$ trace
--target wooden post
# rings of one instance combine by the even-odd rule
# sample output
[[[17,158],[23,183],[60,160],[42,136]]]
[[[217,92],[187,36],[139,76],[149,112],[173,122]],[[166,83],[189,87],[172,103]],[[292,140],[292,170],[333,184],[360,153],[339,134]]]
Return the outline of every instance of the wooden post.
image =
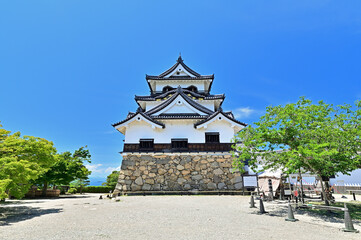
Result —
[[[288,177],[289,184],[289,188],[291,192],[291,195],[290,197],[293,201],[293,190],[291,184],[291,179],[292,178]]]
[[[300,183],[301,187],[301,198],[303,205],[304,203],[304,193],[303,188],[302,177],[300,169],[299,170]]]
[[[244,182],[244,176],[242,173],[241,177],[242,175],[242,187],[243,197],[245,195]]]
[[[257,191],[259,197],[260,195],[260,193],[258,179],[258,173],[256,173],[257,187]]]

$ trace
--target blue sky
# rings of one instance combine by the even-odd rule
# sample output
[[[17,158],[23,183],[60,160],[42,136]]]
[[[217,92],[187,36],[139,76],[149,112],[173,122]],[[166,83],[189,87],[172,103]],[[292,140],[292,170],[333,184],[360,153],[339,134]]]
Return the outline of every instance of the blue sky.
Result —
[[[89,0],[67,1],[21,1],[0,1],[0,120],[6,129],[52,140],[59,151],[74,150],[87,144],[92,155],[93,182],[105,177],[112,170],[120,166],[123,136],[112,128],[110,124],[124,119],[127,113],[136,109],[134,95],[145,95],[149,93],[144,74],[159,74],[174,64],[180,52],[186,64],[202,74],[215,74],[215,81],[212,88],[213,93],[226,93],[223,109],[235,111],[239,120],[249,123],[256,121],[268,105],[278,105],[296,101],[302,95],[315,101],[322,100],[335,104],[352,103],[361,97],[361,60],[361,1],[209,1],[95,1]]]

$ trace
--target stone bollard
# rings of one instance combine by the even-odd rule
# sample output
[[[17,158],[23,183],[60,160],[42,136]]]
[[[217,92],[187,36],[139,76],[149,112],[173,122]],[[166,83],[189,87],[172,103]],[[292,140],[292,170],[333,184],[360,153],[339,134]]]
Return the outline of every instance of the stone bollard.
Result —
[[[250,208],[256,208],[254,200],[254,196],[252,195],[251,194],[250,204]]]
[[[295,219],[293,212],[293,211],[292,207],[290,203],[288,203],[288,217],[284,220],[294,222],[299,220],[297,219]]]
[[[262,198],[264,202],[266,200],[266,196],[264,190],[262,193]]]
[[[260,203],[260,211],[258,213],[260,214],[264,214],[269,212],[266,212],[263,204],[263,200],[262,199],[258,200],[260,201],[259,205]]]
[[[341,229],[345,232],[353,232],[358,233],[359,231],[354,228],[350,214],[348,209],[346,203],[344,203],[344,216],[345,228]]]

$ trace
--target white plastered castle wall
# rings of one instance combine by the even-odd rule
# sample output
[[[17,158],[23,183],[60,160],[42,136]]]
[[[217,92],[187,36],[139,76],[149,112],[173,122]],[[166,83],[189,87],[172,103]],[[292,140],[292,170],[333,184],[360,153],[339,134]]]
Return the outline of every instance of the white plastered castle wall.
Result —
[[[125,139],[124,143],[139,143],[139,139],[145,138],[149,138],[154,139],[154,143],[170,143],[172,138],[187,138],[189,143],[205,143],[205,132],[220,132],[220,143],[229,143],[235,134],[234,130],[231,126],[231,124],[223,120],[219,121],[215,121],[211,123],[205,128],[195,129],[194,124],[198,120],[164,120],[160,122],[162,122],[167,126],[164,128],[154,128],[149,124],[143,121],[134,121],[129,124],[126,129]]]

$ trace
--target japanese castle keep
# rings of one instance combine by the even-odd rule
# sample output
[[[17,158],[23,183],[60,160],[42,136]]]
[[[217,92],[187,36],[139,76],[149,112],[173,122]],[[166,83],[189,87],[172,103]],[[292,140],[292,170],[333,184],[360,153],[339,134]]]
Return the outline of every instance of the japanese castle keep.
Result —
[[[225,98],[224,94],[210,94],[215,75],[201,75],[185,65],[181,56],[173,66],[158,76],[146,75],[146,80],[150,89],[150,96],[135,96],[135,100],[139,106],[136,112],[130,112],[125,120],[116,123],[112,126],[125,135],[124,148],[121,153],[123,158],[118,183],[114,192],[143,191],[221,191],[242,189],[242,178],[239,172],[232,172],[231,140],[236,133],[247,125],[236,120],[231,112],[224,112],[221,107]]]

